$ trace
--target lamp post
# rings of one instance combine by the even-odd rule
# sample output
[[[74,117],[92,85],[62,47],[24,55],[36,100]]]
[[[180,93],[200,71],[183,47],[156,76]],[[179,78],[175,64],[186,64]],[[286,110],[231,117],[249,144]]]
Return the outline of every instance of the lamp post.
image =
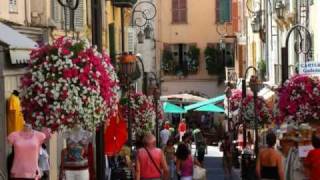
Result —
[[[258,132],[258,122],[256,109],[257,101],[258,85],[258,77],[256,75],[252,75],[250,79],[250,83],[249,84],[250,88],[253,92],[254,105],[253,109],[254,113],[254,121],[255,137],[255,151],[256,159],[258,156],[259,149],[258,144],[258,137],[259,139]]]
[[[244,152],[242,155],[241,166],[241,170],[242,178],[245,179],[250,179],[254,178],[254,167],[255,167],[252,161],[252,157],[251,154],[244,151]],[[243,103],[246,96],[246,81],[247,75],[250,69],[252,69],[256,72],[254,73],[257,74],[257,70],[255,67],[251,66],[250,66],[246,69],[245,74],[242,80],[242,99],[240,113],[241,118],[243,122],[243,149],[247,148],[246,147],[247,142],[246,138],[247,134],[246,127],[246,123],[243,114]],[[254,114],[254,115],[255,119],[255,125],[256,123],[256,115]],[[254,112],[255,113],[256,108],[254,104]],[[257,139],[256,137],[256,143],[258,143]],[[256,136],[257,138],[257,133],[256,132]]]
[[[154,72],[150,72],[149,75],[150,73],[153,77],[148,80],[153,81],[154,81],[155,87],[153,90],[154,104],[155,104],[156,118],[155,128],[156,140],[157,147],[160,147],[160,143],[159,130],[159,121],[158,106],[158,102],[160,98],[161,92],[161,82],[157,76]]]
[[[282,67],[281,65],[282,77],[282,85],[288,78],[288,67],[289,69],[288,60],[288,52],[289,40],[290,36],[293,31],[297,31],[298,33],[298,35],[299,41],[295,41],[294,48],[295,52],[298,54],[304,54],[304,55],[306,59],[311,50],[312,44],[312,40],[311,35],[309,31],[305,26],[299,24],[294,26],[288,31],[285,43],[285,47],[282,47],[281,52],[281,59]],[[303,36],[303,31],[305,31],[305,36]]]
[[[283,0],[277,0],[276,4],[275,5],[275,10],[278,18],[280,19],[284,18],[284,14],[285,6],[283,2],[281,1]]]
[[[144,39],[151,39],[151,34],[153,30],[151,24],[151,22],[155,17],[157,13],[156,5],[149,1],[141,1],[137,3],[132,10],[131,25],[132,27],[136,26],[140,29],[137,35],[138,39],[138,43],[140,44],[144,43]],[[139,14],[139,17],[135,18],[135,14]]]
[[[252,66],[250,66],[246,69],[245,74],[242,80],[242,99],[241,114],[242,118],[243,118],[242,114],[243,106],[243,101],[246,96],[246,81],[247,75],[250,69],[253,69],[257,75],[257,71],[258,72],[256,68]],[[245,149],[246,145],[246,124],[244,118],[243,120],[243,146]]]
[[[225,89],[225,94],[227,98],[227,102],[228,106],[227,113],[228,127],[228,129],[229,133],[231,129],[230,128],[230,99],[232,94],[230,84],[228,81],[227,85],[228,83],[226,90]]]

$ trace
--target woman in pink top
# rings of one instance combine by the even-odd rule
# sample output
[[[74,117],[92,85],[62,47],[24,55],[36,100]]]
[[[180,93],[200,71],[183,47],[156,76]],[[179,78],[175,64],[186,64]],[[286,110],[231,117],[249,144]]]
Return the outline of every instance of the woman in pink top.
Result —
[[[155,144],[156,140],[154,136],[150,133],[151,134],[146,134],[143,140],[145,146],[144,148],[140,148],[137,153],[136,168],[136,180],[153,180],[168,179],[168,169],[166,161],[163,153],[161,149],[157,148],[156,148]]]
[[[193,163],[194,163],[199,166],[201,166],[201,165],[195,158],[193,162],[193,159],[191,153],[187,145],[183,144],[179,144],[179,145],[176,152],[176,159],[177,157],[176,166],[177,172],[180,177],[181,177],[180,180],[192,180],[193,174]]]
[[[46,137],[44,133],[33,130],[32,129],[30,124],[25,124],[24,130],[11,133],[8,137],[9,143],[13,145],[14,149],[14,156],[13,165],[11,169],[11,173],[10,175],[11,179],[21,179],[19,178],[28,179],[36,179],[39,174],[39,170],[38,163],[40,148],[42,144]]]

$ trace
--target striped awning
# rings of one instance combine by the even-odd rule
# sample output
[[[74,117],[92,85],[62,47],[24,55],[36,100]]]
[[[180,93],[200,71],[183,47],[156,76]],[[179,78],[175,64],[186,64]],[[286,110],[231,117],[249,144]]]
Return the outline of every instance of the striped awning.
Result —
[[[32,49],[37,47],[37,43],[32,40],[24,35],[15,30],[8,26],[0,22],[0,42],[1,42],[5,44],[9,47],[10,56],[12,65],[13,64],[20,64],[27,63],[30,57],[29,55]]]

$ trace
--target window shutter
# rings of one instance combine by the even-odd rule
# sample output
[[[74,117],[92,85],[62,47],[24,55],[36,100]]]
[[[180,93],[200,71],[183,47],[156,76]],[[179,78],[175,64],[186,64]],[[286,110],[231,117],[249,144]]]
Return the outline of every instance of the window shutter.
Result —
[[[233,1],[232,6],[232,24],[233,32],[238,32],[239,30],[239,20],[238,7],[238,3],[237,1]]]
[[[57,0],[51,0],[51,12],[52,18],[56,23],[60,23],[60,18],[61,20],[60,16],[61,12],[61,8]]]
[[[82,30],[84,25],[84,0],[79,0],[79,5],[77,9],[76,9],[74,13],[74,17],[75,23],[74,23],[76,31],[77,30]]]
[[[128,27],[127,30],[128,35],[127,36],[127,48],[128,52],[136,53],[135,52],[135,29],[132,27]]]
[[[179,0],[172,0],[172,23],[176,23],[179,22],[179,14],[178,10],[179,6]]]
[[[112,23],[108,25],[109,29],[109,47],[110,55],[112,62],[113,62],[117,61],[115,59],[116,55],[116,51],[115,47],[116,49],[115,33],[115,25],[116,24]]]
[[[219,4],[221,6],[218,8],[222,10],[219,11],[219,15],[220,23],[229,22],[230,22],[231,10],[231,3],[230,1],[232,0],[221,0]]]
[[[180,19],[180,23],[186,23],[187,21],[187,0],[180,0],[179,3],[180,1],[179,5],[180,7],[179,6],[180,13],[179,11],[180,15],[179,17]]]
[[[220,23],[220,0],[216,0],[216,23]]]

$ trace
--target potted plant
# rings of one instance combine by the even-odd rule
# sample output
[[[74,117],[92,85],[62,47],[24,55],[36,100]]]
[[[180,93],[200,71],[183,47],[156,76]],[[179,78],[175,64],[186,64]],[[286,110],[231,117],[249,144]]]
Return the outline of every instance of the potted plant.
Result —
[[[196,45],[192,45],[189,49],[188,54],[187,52],[188,60],[188,73],[194,74],[197,73],[199,65],[199,62],[200,50]]]
[[[168,75],[172,75],[176,73],[177,67],[177,63],[174,59],[173,54],[169,49],[164,49],[163,51],[162,58],[162,62],[161,66],[164,73]]]
[[[266,68],[267,70],[266,64],[264,60],[260,60],[258,63],[258,67],[260,79],[264,81],[266,80]]]

